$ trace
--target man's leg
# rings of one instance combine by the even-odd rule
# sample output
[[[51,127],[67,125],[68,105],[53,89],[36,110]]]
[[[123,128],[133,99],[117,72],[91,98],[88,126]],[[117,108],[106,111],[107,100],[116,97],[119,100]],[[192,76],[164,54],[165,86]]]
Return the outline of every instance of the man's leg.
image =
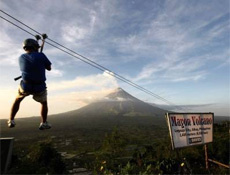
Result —
[[[22,98],[16,98],[12,106],[10,116],[10,120],[14,120],[15,117],[19,109],[21,101],[25,98],[24,97]]]
[[[41,102],[41,119],[42,119],[41,123],[39,127],[40,130],[49,129],[51,128],[51,126],[47,121],[48,108],[47,101],[43,102]]]
[[[41,113],[42,121],[40,122],[45,123],[47,121],[48,107],[47,101],[43,102],[41,102]]]
[[[40,130],[49,129],[51,128],[51,126],[47,121],[48,110],[47,97],[47,90],[42,91],[44,92],[38,93],[33,95],[34,100],[41,103],[41,122],[39,128]]]

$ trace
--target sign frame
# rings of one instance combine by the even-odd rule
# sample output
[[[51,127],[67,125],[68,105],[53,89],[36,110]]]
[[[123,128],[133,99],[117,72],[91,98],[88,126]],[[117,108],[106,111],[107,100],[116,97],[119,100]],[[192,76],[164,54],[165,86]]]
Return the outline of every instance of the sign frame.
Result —
[[[189,113],[185,113],[169,112],[171,113],[166,113],[165,115],[169,130],[170,137],[172,148],[172,150],[186,147],[201,145],[204,145],[208,143],[212,143],[213,141],[213,134],[214,130],[213,126],[214,122],[214,113],[210,112],[200,113],[201,112]],[[170,119],[171,114],[172,115],[183,115],[183,117],[186,115],[201,115],[199,116],[207,115],[211,115],[212,117],[212,130],[211,141],[207,142],[204,142],[204,140],[200,143],[189,145],[188,144],[184,146],[175,146],[175,142],[174,144],[175,139],[172,132],[172,127]],[[199,139],[198,137],[193,137],[196,142],[196,139]],[[186,140],[187,138],[189,136],[186,136]],[[197,142],[199,142],[201,141],[197,140]],[[186,132],[185,132],[186,134],[188,133]],[[195,143],[194,141],[193,143]]]

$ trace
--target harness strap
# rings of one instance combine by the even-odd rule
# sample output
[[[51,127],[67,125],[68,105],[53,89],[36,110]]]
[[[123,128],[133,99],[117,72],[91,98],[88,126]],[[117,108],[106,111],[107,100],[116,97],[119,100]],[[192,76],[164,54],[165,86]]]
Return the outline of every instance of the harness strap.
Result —
[[[36,85],[40,85],[44,83],[44,81],[34,81],[28,80],[24,80],[22,81],[26,84]]]

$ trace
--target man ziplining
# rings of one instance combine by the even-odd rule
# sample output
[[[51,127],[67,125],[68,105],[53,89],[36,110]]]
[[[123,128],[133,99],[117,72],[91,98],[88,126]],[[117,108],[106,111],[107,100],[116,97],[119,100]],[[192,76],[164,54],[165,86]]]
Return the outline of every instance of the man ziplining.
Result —
[[[123,82],[124,82],[137,89],[155,98],[175,107],[180,110],[185,111],[183,108],[154,93],[139,85],[110,70],[94,61],[93,61],[86,57],[78,53],[51,39],[48,40],[50,41],[46,43],[49,44],[49,45],[71,56],[72,57],[76,58],[91,66],[112,76]],[[43,130],[43,126],[48,126],[46,127],[50,128],[50,126],[47,122],[47,117],[48,109],[46,97],[48,95],[45,95],[45,100],[39,101],[35,99],[37,94],[39,93],[35,92],[31,92],[24,89],[22,85],[27,86],[29,86],[29,84],[33,84],[30,86],[35,86],[36,83],[37,85],[36,79],[35,82],[26,80],[24,76],[20,86],[18,95],[12,107],[10,118],[8,122],[8,126],[10,127],[14,127],[15,125],[14,118],[16,114],[19,109],[20,103],[23,99],[25,96],[33,94],[34,98],[34,99],[42,104],[41,117],[42,115],[42,122],[39,128]],[[8,19],[0,15],[0,18],[11,24],[15,26],[21,30],[33,36],[34,36],[34,34],[27,30],[29,29],[38,34],[43,36],[43,43],[41,46],[41,51],[44,44],[44,34],[42,34],[21,21],[9,14],[0,9],[0,12],[6,15],[10,18],[16,21],[20,24],[19,25],[15,23]],[[45,67],[44,70],[44,79],[42,79],[42,80],[45,85],[45,69],[50,70]],[[20,90],[20,89],[26,92],[26,95],[20,95],[22,94]],[[38,51],[39,46],[37,42],[37,47],[35,52],[39,53],[38,52]],[[14,79],[16,80],[22,77],[21,76],[16,78]],[[47,58],[46,58],[48,61],[50,66],[52,65],[51,64]],[[43,88],[44,92],[46,92],[46,88]],[[20,25],[25,26],[25,28],[22,27]],[[42,57],[45,57],[44,53]],[[40,85],[40,79],[39,81],[38,85],[39,83]]]
[[[19,64],[22,75],[21,74],[22,79],[19,86],[17,96],[12,106],[10,117],[8,121],[8,127],[11,128],[15,127],[16,123],[15,123],[14,119],[20,107],[20,104],[25,97],[31,95],[33,95],[33,99],[38,102],[41,103],[41,122],[39,128],[40,130],[49,129],[51,128],[51,126],[47,121],[48,108],[47,99],[46,79],[46,70],[50,71],[51,69],[51,63],[44,53],[40,52],[38,52],[38,51],[40,47],[37,40],[32,39],[26,39],[23,43],[23,49],[24,49],[26,53],[21,55],[19,58]],[[41,51],[43,47],[45,38],[43,38],[43,43],[41,47]]]

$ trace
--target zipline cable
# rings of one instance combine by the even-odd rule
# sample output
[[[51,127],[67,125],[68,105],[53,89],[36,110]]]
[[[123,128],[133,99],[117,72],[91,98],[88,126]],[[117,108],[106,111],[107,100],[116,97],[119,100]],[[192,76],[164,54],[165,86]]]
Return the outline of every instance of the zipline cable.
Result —
[[[166,103],[172,105],[177,108],[181,110],[183,110],[182,108],[169,101],[162,97],[142,87],[118,74],[108,69],[80,54],[68,48],[49,38],[46,39],[48,40],[56,44],[56,45],[46,41],[46,43],[76,58],[79,59],[84,62],[114,77],[136,88],[158,99],[165,102]],[[36,33],[40,35],[42,35],[41,33],[35,30],[19,20],[10,15],[2,10],[0,10],[0,11],[18,22]],[[33,36],[35,35],[28,31],[16,24],[12,22],[1,16],[0,17],[6,21],[22,30],[27,33]],[[70,52],[65,51],[67,50],[70,51]],[[83,58],[79,58],[79,56],[81,57]],[[72,54],[73,52],[75,54]],[[77,54],[78,56],[78,57],[76,56]],[[56,46],[57,44],[58,46]],[[59,45],[60,47],[58,47]],[[61,46],[62,48],[60,48]],[[64,49],[62,49],[63,47]],[[64,50],[65,48],[66,50]],[[71,51],[72,53],[70,53]]]
[[[69,50],[74,53],[80,56],[85,58],[92,63],[96,64],[96,66],[72,54],[52,44],[48,42],[45,42],[48,44],[70,55],[78,59],[79,59],[84,62],[91,65],[92,66],[102,71],[104,71],[108,74],[117,78],[122,81],[127,83],[132,86],[154,97],[176,107],[182,109],[182,108],[170,102],[162,97],[158,96],[158,95],[153,93],[134,83],[127,79],[126,79],[118,74],[117,74],[102,66],[96,63],[81,55],[73,51],[58,43],[50,39],[50,40],[68,50]],[[29,32],[21,27],[12,22],[1,16],[0,17],[3,19],[17,27],[31,35],[34,36],[31,32]],[[39,34],[41,34],[40,33],[20,21],[20,22],[20,23],[34,31]],[[20,20],[15,19],[17,18],[11,17],[14,19],[18,21]],[[1,9],[0,11],[2,11]]]
[[[160,96],[142,87],[131,81],[108,69],[95,62],[80,54],[68,48],[49,38],[46,39],[49,40],[56,44],[77,55],[98,66],[97,68],[103,68],[99,70],[105,69],[103,70],[106,71],[110,71],[105,73],[111,75],[111,73],[115,75],[115,77],[121,80],[122,78],[126,83],[128,82],[133,85],[140,90],[140,89],[145,92],[152,95],[156,98],[161,100],[171,105],[176,106],[176,105]],[[38,34],[41,35],[43,35],[42,34],[29,26],[17,19],[11,15],[7,13],[2,10],[0,10],[3,13],[11,18],[15,20],[26,27]],[[45,42],[54,47],[56,47],[55,46],[48,42]],[[76,58],[79,59],[82,61],[84,61],[78,57]],[[60,49],[59,47],[58,49]],[[73,56],[72,54],[71,56]]]
[[[6,21],[15,26],[27,33],[33,36],[35,35],[30,32],[26,30],[12,22],[1,16],[0,17],[1,18]]]

